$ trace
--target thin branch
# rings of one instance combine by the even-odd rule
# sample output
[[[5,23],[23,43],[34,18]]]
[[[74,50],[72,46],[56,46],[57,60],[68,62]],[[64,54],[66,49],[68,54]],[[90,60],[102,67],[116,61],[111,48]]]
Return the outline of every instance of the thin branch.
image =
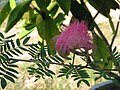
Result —
[[[94,70],[99,71],[119,71],[116,69],[105,69],[107,68],[102,69],[98,68],[94,68],[87,66],[88,67],[83,67],[85,68]]]
[[[9,58],[9,60],[12,60],[24,62],[38,62],[38,60],[28,59],[30,60],[21,59]]]
[[[73,53],[73,60],[72,64],[74,65],[75,57],[75,50]]]
[[[108,47],[109,45],[109,44],[106,38],[102,32],[101,31],[97,24],[95,22],[95,26],[98,32],[102,38],[105,42]]]
[[[93,20],[97,17],[101,10],[102,10],[106,0],[104,0],[101,5],[99,9],[98,10],[98,11],[93,18]]]
[[[120,80],[120,77],[118,75],[110,71],[118,71],[117,69],[100,69],[100,68],[93,68],[89,66],[80,66],[82,70],[82,68],[91,69],[91,70],[96,70],[96,71],[108,71],[106,72],[108,76],[108,75]],[[24,62],[40,62],[40,60],[33,60],[33,59],[30,59],[31,60],[13,59],[13,58],[10,58],[10,60],[24,61]],[[55,65],[69,66],[69,64],[64,64],[64,63],[56,63],[56,62],[46,62],[46,64],[55,64]],[[78,65],[74,65],[74,67],[78,67]],[[109,71],[109,72],[108,72]]]
[[[37,63],[41,63],[40,59],[36,60],[32,59],[27,60],[23,59],[21,59],[9,58],[9,60],[12,60],[24,62],[29,62],[33,63],[31,62]],[[62,63],[50,62],[46,62],[46,64],[52,64],[64,66],[68,66],[70,65]]]
[[[98,11],[94,17],[92,18],[92,22],[90,22],[94,24],[90,27],[90,31],[92,27],[93,28],[94,25],[96,28],[96,29],[102,38],[109,47],[109,44],[106,38],[103,33],[102,33],[100,29],[94,20],[97,16],[102,8],[105,2],[105,0],[104,0],[101,5]],[[85,4],[86,9],[90,12],[86,5]],[[82,1],[83,1],[84,0],[82,0]]]
[[[75,51],[75,54],[81,56],[91,56],[93,54],[87,54],[84,52]],[[72,53],[74,52],[72,51],[71,51]]]
[[[69,64],[59,63],[52,62],[48,62],[48,64],[52,64],[64,66],[69,66]]]
[[[113,78],[120,80],[120,76],[119,76],[115,73],[110,71],[118,71],[118,69],[102,69],[96,68],[86,67],[86,68],[98,71],[102,71],[106,72],[107,75],[111,77],[115,77]]]
[[[91,30],[95,25],[95,20],[94,22],[95,19],[103,8],[104,4],[105,4],[105,0],[104,0],[101,5],[97,12],[92,19],[92,20],[91,24],[92,22],[90,29]],[[88,9],[88,11],[89,11],[89,10]]]
[[[80,66],[81,68],[85,68],[94,70],[99,71],[119,71],[116,69],[103,69],[97,68],[93,68],[89,66]],[[13,60],[25,62],[33,62],[40,63],[42,61],[38,60],[35,60],[31,59],[27,60],[23,59],[19,59],[9,58],[9,60]],[[64,66],[69,66],[69,64],[62,63],[50,62],[45,62],[48,64],[52,64]],[[79,65],[74,65],[76,67]]]
[[[112,39],[110,46],[111,49],[114,42],[117,35],[119,25],[120,19],[120,14],[119,16],[119,20],[118,20],[116,28],[115,33]]]

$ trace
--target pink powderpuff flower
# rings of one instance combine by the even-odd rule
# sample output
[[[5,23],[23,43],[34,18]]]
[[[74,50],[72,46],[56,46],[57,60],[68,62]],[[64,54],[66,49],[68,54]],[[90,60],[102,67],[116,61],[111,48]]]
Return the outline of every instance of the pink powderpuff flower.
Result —
[[[70,51],[75,51],[73,50],[84,48],[82,49],[89,51],[87,50],[93,49],[93,46],[91,34],[88,32],[88,26],[87,22],[83,20],[80,22],[77,20],[76,20],[68,26],[64,28],[64,32],[63,30],[60,35],[57,39],[56,44],[56,51],[57,49],[58,53],[64,55],[62,56],[66,56],[69,55]]]

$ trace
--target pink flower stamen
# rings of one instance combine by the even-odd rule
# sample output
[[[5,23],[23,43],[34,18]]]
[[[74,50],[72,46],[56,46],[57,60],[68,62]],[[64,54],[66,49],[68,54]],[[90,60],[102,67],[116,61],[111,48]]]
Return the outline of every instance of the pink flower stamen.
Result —
[[[84,50],[88,50],[93,49],[92,37],[91,36],[89,32],[88,31],[88,26],[87,22],[83,20],[84,21],[79,22],[78,20],[74,21],[73,23],[66,27],[64,29],[61,33],[56,42],[56,50],[59,52],[57,53],[62,52],[67,55],[69,54],[71,50],[73,50],[83,48]]]

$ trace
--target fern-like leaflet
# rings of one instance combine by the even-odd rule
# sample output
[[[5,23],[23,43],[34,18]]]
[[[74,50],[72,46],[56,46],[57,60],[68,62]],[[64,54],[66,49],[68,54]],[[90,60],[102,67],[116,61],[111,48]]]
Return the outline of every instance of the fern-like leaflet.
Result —
[[[7,80],[11,81],[11,82],[15,83],[15,79],[17,79],[16,73],[17,75],[18,73],[18,71],[16,69],[18,66],[14,63],[18,61],[16,61],[12,59],[14,56],[18,56],[23,54],[22,52],[23,50],[27,50],[25,47],[28,40],[24,39],[23,43],[22,45],[19,39],[14,40],[11,38],[15,37],[15,33],[14,35],[11,35],[7,37],[5,37],[3,33],[0,32],[0,71],[1,87],[4,89],[7,85]]]

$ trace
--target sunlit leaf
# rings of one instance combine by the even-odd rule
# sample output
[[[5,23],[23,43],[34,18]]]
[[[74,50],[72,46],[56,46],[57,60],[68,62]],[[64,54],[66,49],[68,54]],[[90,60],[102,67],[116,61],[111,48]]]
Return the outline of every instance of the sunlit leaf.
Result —
[[[6,4],[2,9],[0,12],[0,27],[1,25],[6,18],[10,12],[11,10],[9,2],[7,3]]]
[[[6,29],[5,28],[5,32],[7,32],[20,20],[24,13],[28,10],[29,6],[29,5],[31,2],[31,0],[26,0],[28,1],[25,1],[16,6],[12,11],[9,16],[9,17]]]
[[[13,10],[16,6],[16,0],[9,0],[11,9]]]

